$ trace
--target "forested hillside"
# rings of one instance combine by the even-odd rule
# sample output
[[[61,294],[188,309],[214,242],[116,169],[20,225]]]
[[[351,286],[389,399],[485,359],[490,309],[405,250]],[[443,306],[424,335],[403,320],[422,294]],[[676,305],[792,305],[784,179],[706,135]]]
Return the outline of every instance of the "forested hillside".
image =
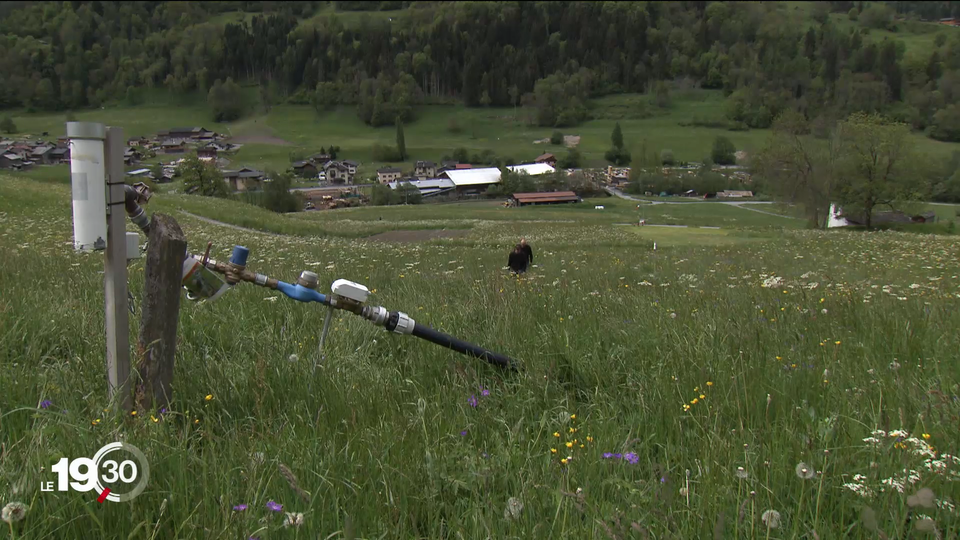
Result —
[[[722,89],[728,95],[725,113],[733,125],[767,128],[779,113],[792,107],[825,124],[854,111],[882,112],[942,140],[960,140],[960,28],[944,28],[928,50],[912,50],[897,36],[939,29],[918,20],[960,16],[959,2],[339,2],[93,2],[7,2],[0,23],[0,107],[66,111],[121,100],[137,103],[144,88],[210,92],[213,100],[227,100],[236,83],[259,85],[261,101],[311,103],[321,110],[338,105],[356,105],[361,120],[373,125],[392,124],[397,117],[412,121],[418,103],[461,100],[468,106],[530,106],[534,123],[544,126],[574,125],[587,117],[590,98],[614,93],[655,91],[659,80],[682,86]],[[389,17],[347,11],[370,8],[394,10]],[[216,117],[228,121],[244,111],[231,106]]]

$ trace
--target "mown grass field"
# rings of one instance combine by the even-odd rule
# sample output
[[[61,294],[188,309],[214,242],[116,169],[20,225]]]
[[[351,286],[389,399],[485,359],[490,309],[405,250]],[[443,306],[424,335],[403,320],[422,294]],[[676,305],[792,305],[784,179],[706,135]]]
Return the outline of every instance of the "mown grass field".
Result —
[[[213,256],[224,260],[235,243],[251,248],[249,268],[292,282],[304,268],[320,273],[323,293],[336,277],[362,282],[373,290],[371,303],[407,312],[417,321],[517,358],[525,368],[515,375],[408,336],[391,335],[349,314],[335,317],[323,366],[313,373],[323,310],[247,284],[206,305],[182,301],[173,406],[119,418],[105,411],[102,255],[73,253],[69,190],[65,186],[0,176],[0,475],[0,505],[15,501],[29,505],[25,519],[8,528],[16,538],[808,538],[918,537],[918,525],[949,539],[957,535],[960,403],[958,238],[954,237],[783,229],[774,222],[728,230],[615,226],[630,210],[611,203],[609,212],[540,207],[520,210],[512,220],[495,208],[468,211],[451,206],[372,209],[282,220],[355,237],[387,227],[472,227],[466,237],[415,244],[383,244],[360,238],[262,235],[214,226],[176,212],[186,201],[160,193],[147,209],[174,214],[194,251],[214,240]],[[90,456],[99,446],[121,439],[141,448],[152,467],[147,490],[132,502],[98,504],[92,494],[40,492],[59,457]],[[503,271],[507,250],[521,235],[531,240],[537,266],[521,280]],[[194,199],[192,210],[202,215],[242,214],[268,228],[280,225],[246,207]],[[138,301],[130,328],[136,332],[143,281],[143,260],[130,264],[130,289]],[[722,206],[690,204],[668,212],[712,212]],[[303,513],[302,526],[284,528],[284,512]],[[294,472],[301,497],[279,471],[280,463]],[[725,206],[752,219],[789,220]],[[921,488],[931,488],[935,498],[921,500],[907,499]]]

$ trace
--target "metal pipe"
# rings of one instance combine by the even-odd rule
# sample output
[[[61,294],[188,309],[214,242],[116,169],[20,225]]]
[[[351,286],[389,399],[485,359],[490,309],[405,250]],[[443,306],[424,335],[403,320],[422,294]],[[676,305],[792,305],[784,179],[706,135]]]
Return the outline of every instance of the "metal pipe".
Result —
[[[517,370],[516,364],[511,358],[459,339],[433,329],[428,326],[417,323],[403,312],[391,312],[383,324],[387,330],[398,333],[409,334],[466,355],[472,356],[486,361],[492,364],[515,371]]]
[[[124,204],[126,212],[131,221],[139,227],[145,234],[149,234],[150,224],[145,212],[138,202],[142,198],[141,194],[137,189],[130,185],[124,185]]]

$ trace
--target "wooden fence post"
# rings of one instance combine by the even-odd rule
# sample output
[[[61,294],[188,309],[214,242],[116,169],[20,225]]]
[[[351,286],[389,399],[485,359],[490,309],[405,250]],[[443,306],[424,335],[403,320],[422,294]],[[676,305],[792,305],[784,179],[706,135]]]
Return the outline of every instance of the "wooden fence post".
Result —
[[[172,388],[183,264],[186,254],[186,239],[180,227],[173,217],[155,212],[151,220],[147,253],[145,264],[145,287],[138,347],[139,357],[138,367],[139,381],[136,394],[137,405],[141,410],[168,407],[172,396]]]

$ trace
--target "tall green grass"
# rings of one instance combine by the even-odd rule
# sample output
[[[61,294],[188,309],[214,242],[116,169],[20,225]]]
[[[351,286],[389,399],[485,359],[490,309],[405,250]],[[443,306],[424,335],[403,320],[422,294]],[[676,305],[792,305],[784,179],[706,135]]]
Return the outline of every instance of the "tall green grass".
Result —
[[[380,244],[358,239],[258,235],[227,229],[175,214],[195,251],[214,241],[214,258],[226,258],[234,243],[250,247],[249,268],[290,282],[305,268],[320,273],[322,292],[335,277],[362,282],[372,289],[371,303],[406,312],[420,322],[516,358],[525,368],[515,375],[408,336],[391,335],[349,314],[335,316],[322,367],[312,372],[324,310],[242,284],[212,304],[182,302],[173,403],[168,412],[148,411],[122,418],[105,413],[102,255],[72,252],[69,191],[35,191],[35,183],[0,179],[0,475],[0,504],[18,501],[30,505],[26,518],[11,528],[17,538],[628,538],[796,538],[875,537],[863,508],[874,510],[876,526],[890,538],[914,537],[921,516],[931,517],[943,539],[957,536],[960,526],[955,509],[908,507],[907,497],[922,487],[931,487],[940,503],[957,505],[957,456],[960,404],[958,240],[896,233],[781,231],[732,245],[662,244],[611,223],[481,219],[466,237],[423,244]],[[88,456],[104,444],[121,439],[142,449],[151,465],[150,485],[134,502],[97,504],[92,494],[40,492],[39,482],[54,479],[49,468],[58,458]],[[507,250],[522,234],[533,244],[536,267],[520,280],[503,271]],[[913,440],[931,444],[948,472],[938,475],[925,468]],[[283,516],[264,507],[269,500],[305,517],[301,528],[283,528]],[[129,266],[131,292],[142,298],[143,260]],[[882,482],[902,477],[906,468],[921,478],[899,493]],[[390,209],[412,221],[430,219],[434,208]],[[875,429],[907,431],[910,437],[882,436],[878,448],[865,441]],[[865,499],[849,489],[856,474],[876,493]],[[761,517],[767,509],[780,512],[779,528],[768,531]],[[293,472],[304,500],[280,473],[281,463]],[[170,212],[179,200],[158,195],[156,208]],[[813,480],[797,477],[800,462],[815,474]],[[512,497],[524,506],[518,513],[505,512]],[[135,335],[141,309],[138,304],[130,326]]]

